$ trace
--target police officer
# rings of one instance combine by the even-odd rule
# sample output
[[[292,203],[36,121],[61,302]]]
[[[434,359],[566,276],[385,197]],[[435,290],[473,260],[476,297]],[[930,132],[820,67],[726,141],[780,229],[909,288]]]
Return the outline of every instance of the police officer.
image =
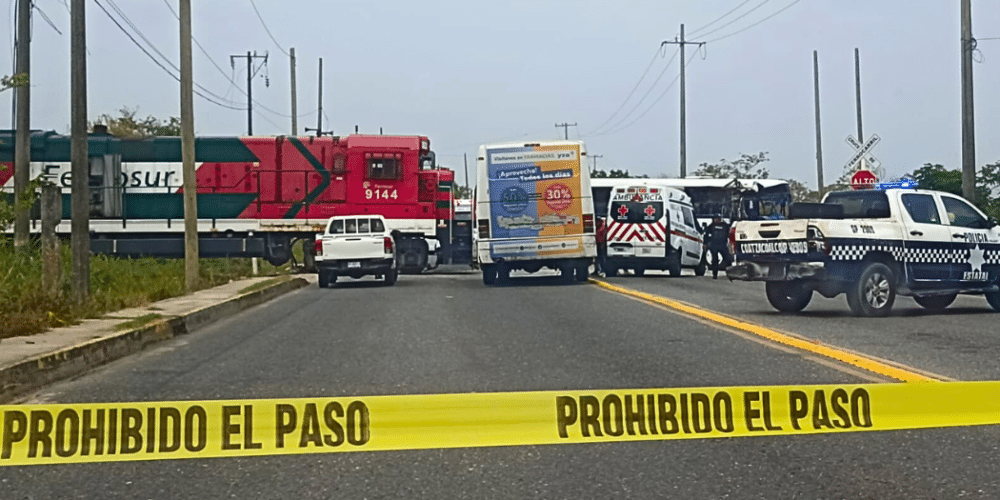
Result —
[[[720,215],[715,215],[711,224],[705,227],[704,232],[705,238],[711,258],[711,262],[713,274],[713,279],[717,279],[719,267],[724,261],[724,257],[727,251],[727,241],[730,227],[729,224],[723,221]]]

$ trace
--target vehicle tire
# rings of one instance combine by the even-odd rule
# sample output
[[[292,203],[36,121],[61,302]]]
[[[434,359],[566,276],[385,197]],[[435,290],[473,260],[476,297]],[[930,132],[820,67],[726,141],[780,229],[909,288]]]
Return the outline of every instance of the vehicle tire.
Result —
[[[490,286],[496,284],[497,274],[496,269],[494,265],[488,264],[484,264],[481,266],[482,272],[482,277],[484,285]]]
[[[672,251],[667,257],[667,270],[671,277],[677,277],[681,275],[682,268],[681,267],[681,260],[679,251]]]
[[[502,265],[498,266],[496,272],[497,276],[496,280],[498,285],[508,285],[510,282],[510,277],[511,269]]]
[[[896,288],[895,277],[891,269],[884,264],[875,262],[868,265],[862,272],[859,280],[851,285],[847,292],[848,303],[854,313],[859,316],[870,317],[884,317],[890,314],[896,295]]]
[[[772,306],[779,311],[791,313],[799,312],[807,306],[811,299],[813,293],[812,289],[800,283],[784,281],[767,281],[765,285],[767,299]]]
[[[995,311],[1000,311],[1000,292],[989,292],[984,294],[987,301]]]
[[[634,272],[635,276],[640,277],[644,276],[645,269],[641,267],[636,267],[635,269],[634,267]]]
[[[396,284],[398,277],[398,272],[395,268],[385,274],[384,279],[384,283],[388,286],[392,286]]]
[[[589,266],[581,266],[576,268],[576,273],[575,277],[577,282],[587,282],[589,278]]]
[[[957,296],[957,294],[951,294],[947,295],[923,296],[924,297],[917,296],[913,297],[916,302],[925,309],[932,310],[943,310],[953,303]]]
[[[329,272],[322,272],[322,271],[318,273],[318,284],[320,288],[330,288],[336,280],[336,276]]]
[[[694,274],[697,276],[704,276],[706,273],[708,265],[706,259],[703,257],[701,261],[694,268]]]

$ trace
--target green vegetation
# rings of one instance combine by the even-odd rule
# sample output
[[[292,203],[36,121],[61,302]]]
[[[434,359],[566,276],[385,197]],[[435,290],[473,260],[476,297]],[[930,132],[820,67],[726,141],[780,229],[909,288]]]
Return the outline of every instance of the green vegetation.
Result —
[[[63,246],[62,278],[59,286],[52,289],[43,289],[41,258],[36,247],[28,252],[16,252],[9,243],[0,240],[0,338],[38,333],[50,328],[72,324],[83,318],[96,318],[110,312],[132,307],[146,306],[154,302],[184,294],[184,259],[128,259],[97,255],[91,257],[90,298],[83,303],[77,303],[73,298],[70,285],[71,267],[71,253],[68,245]],[[251,275],[251,259],[202,259],[200,268],[201,288],[208,288]],[[261,261],[260,270],[261,275],[288,273],[288,265],[277,268]]]
[[[160,314],[154,313],[150,313],[128,321],[119,324],[115,326],[115,331],[120,331],[129,330],[144,326],[164,317]]]

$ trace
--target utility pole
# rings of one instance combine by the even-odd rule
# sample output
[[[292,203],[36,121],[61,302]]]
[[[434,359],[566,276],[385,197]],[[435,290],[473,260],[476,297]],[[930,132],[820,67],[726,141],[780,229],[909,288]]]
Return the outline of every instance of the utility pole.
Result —
[[[818,193],[822,199],[824,187],[821,126],[820,111],[819,69],[818,66],[818,52],[814,50],[813,54],[814,72],[814,93],[815,115],[816,147],[816,154]]]
[[[71,188],[71,239],[72,261],[72,289],[77,302],[83,302],[89,297],[89,262],[90,256],[89,211],[90,190],[89,185],[89,158],[87,128],[86,34],[85,0],[71,0]]]
[[[185,289],[188,294],[197,290],[199,278],[199,244],[197,226],[197,197],[195,159],[195,148],[193,104],[193,82],[192,55],[191,0],[180,0],[179,7],[180,29],[180,91],[182,159],[185,242]]]
[[[322,129],[322,121],[323,115],[322,100],[323,78],[323,69],[322,58],[319,58],[318,83],[318,101],[317,124],[317,128],[314,129],[306,127],[305,132],[315,131],[318,138],[325,133],[328,133],[332,135],[333,131],[324,132]],[[357,134],[357,125],[354,130]]]
[[[862,121],[861,90],[859,53],[859,49],[855,48],[854,52],[855,58],[855,73],[856,95],[856,110],[857,118],[858,140],[862,145],[866,142],[863,134]],[[866,160],[862,156],[860,163],[860,170],[867,170]]]
[[[568,127],[571,126],[577,126],[577,123],[570,124],[568,123],[565,123],[561,124],[556,124],[555,127],[557,128],[561,127],[564,128],[564,139],[568,141]]]
[[[975,175],[976,171],[975,156],[975,145],[972,54],[976,47],[976,40],[972,37],[971,18],[971,0],[961,0],[961,47],[962,113],[962,190],[963,196],[969,201],[975,203]]]
[[[14,247],[26,251],[29,243],[29,228],[30,210],[22,206],[24,198],[33,196],[28,190],[30,179],[30,84],[23,84],[15,88],[16,104],[14,182],[15,219],[14,224]],[[19,75],[28,75],[30,71],[30,32],[31,0],[19,0],[17,7],[17,44],[15,73]]]
[[[241,55],[231,55],[231,65],[235,65],[235,59],[245,57],[247,60],[247,108],[248,130],[248,135],[252,135],[252,106],[253,102],[252,95],[252,79],[255,74],[253,67],[253,59],[263,59],[265,66],[267,63],[268,55],[266,54],[262,56],[256,54],[255,50],[252,54],[249,50],[245,56]]]
[[[463,153],[464,169],[465,181],[465,185],[467,194],[471,192],[470,189],[468,172],[468,168],[467,153]]]
[[[603,157],[603,155],[590,155],[593,160],[593,167],[592,171],[596,173],[597,169],[597,159]]]
[[[706,42],[697,42],[685,41],[684,36],[684,25],[680,24],[680,37],[674,41],[665,41],[660,44],[675,44],[679,45],[680,51],[680,178],[686,178],[686,105],[685,60],[686,44],[693,44],[701,46]]]
[[[297,94],[296,71],[296,61],[295,48],[291,46],[289,50],[290,64],[291,101],[291,135],[293,136],[297,135]]]

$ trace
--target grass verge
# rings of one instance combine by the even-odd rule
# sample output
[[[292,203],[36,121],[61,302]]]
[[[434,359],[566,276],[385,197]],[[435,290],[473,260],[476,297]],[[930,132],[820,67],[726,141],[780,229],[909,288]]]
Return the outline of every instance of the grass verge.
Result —
[[[163,299],[184,295],[184,260],[147,258],[135,259],[119,258],[103,255],[93,255],[90,260],[90,296],[81,303],[73,298],[70,280],[72,271],[69,244],[63,244],[61,278],[56,287],[43,288],[41,259],[37,247],[24,252],[16,252],[9,243],[0,240],[0,338],[35,334],[51,328],[73,324],[84,318],[96,318],[110,312],[132,307],[142,307]],[[200,289],[209,288],[251,275],[251,259],[200,259]],[[262,276],[288,273],[288,265],[277,267],[261,262],[259,270]]]

